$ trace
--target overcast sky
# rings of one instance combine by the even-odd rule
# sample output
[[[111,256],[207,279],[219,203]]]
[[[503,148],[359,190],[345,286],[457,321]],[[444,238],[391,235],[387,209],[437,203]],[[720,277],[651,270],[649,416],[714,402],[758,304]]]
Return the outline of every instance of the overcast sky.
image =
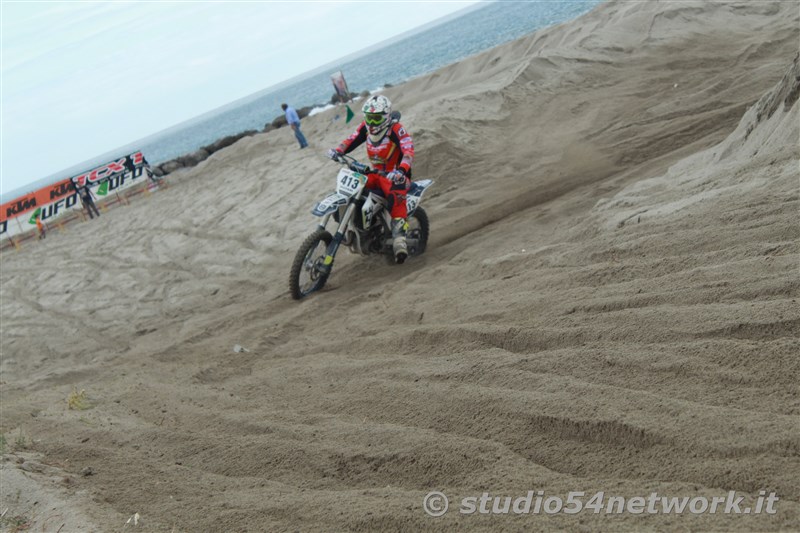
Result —
[[[20,2],[2,1],[1,128],[0,193],[7,192],[285,80],[466,7],[475,1],[461,1],[261,2]]]

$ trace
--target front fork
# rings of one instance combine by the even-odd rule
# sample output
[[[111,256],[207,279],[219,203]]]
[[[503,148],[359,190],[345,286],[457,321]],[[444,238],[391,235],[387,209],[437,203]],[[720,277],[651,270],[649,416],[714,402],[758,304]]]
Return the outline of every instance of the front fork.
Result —
[[[348,207],[337,228],[332,240],[327,249],[327,254],[324,259],[322,264],[319,269],[322,274],[328,275],[331,271],[335,255],[343,239],[349,223],[353,215],[353,212],[356,208],[356,202],[352,202]],[[329,213],[320,225],[321,228],[324,228],[330,216]]]
[[[322,221],[318,224],[317,228],[321,230],[325,229],[328,222],[331,217],[331,212],[323,217]]]

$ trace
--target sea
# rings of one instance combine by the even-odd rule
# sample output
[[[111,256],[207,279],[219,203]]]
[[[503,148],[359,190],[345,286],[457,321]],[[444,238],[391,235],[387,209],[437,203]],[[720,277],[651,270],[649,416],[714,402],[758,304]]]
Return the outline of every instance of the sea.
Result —
[[[557,0],[519,1],[499,0],[478,4],[343,59],[231,103],[175,126],[40,180],[41,186],[95,167],[121,155],[140,149],[151,164],[157,164],[194,151],[223,137],[249,130],[261,130],[281,114],[280,104],[286,102],[298,109],[309,106],[321,108],[330,103],[334,91],[330,75],[342,70],[351,93],[374,92],[388,85],[396,85],[549,26],[576,18],[599,4],[603,0]],[[16,190],[2,196],[12,196]]]

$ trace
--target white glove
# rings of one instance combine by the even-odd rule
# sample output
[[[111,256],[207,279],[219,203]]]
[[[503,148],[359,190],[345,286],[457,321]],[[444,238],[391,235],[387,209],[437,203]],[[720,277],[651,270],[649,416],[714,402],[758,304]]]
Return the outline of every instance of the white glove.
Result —
[[[343,155],[338,150],[331,148],[333,149],[329,149],[326,155],[331,159],[335,161],[338,161],[340,155]]]
[[[402,171],[396,170],[389,173],[386,177],[394,183],[400,185],[405,183],[406,179],[405,175]]]

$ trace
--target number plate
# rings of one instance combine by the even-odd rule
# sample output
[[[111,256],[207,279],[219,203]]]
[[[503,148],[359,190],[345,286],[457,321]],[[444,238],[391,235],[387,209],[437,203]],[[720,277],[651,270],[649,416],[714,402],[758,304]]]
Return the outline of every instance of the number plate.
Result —
[[[412,214],[417,207],[426,189],[432,185],[433,181],[429,179],[412,182],[411,186],[408,192],[407,199],[407,210],[409,214]]]
[[[348,197],[353,196],[363,187],[367,180],[366,176],[347,169],[341,169],[337,177],[337,192]]]

